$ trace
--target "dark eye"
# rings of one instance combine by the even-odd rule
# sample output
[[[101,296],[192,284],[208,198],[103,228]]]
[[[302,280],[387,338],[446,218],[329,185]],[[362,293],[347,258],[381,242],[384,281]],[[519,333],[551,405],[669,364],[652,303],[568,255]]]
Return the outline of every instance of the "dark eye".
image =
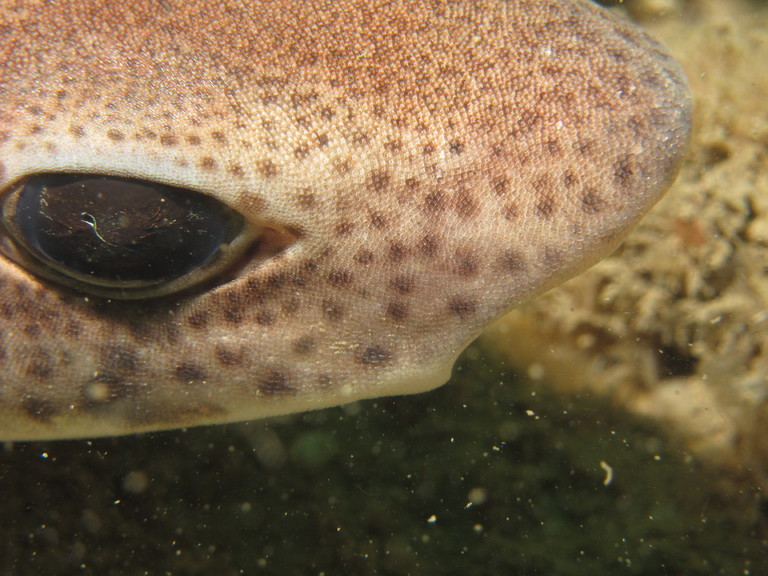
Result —
[[[9,257],[40,275],[94,294],[122,298],[144,298],[172,293],[198,283],[225,269],[238,259],[260,233],[239,214],[213,198],[190,190],[139,180],[83,174],[38,174],[21,181],[2,201],[2,219],[5,230],[0,249]]]

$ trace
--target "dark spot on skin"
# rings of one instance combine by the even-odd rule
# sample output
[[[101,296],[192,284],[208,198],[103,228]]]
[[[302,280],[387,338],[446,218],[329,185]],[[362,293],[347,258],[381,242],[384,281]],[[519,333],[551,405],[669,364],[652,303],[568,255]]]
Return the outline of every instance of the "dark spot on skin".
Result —
[[[274,162],[268,159],[257,161],[256,169],[257,173],[264,178],[269,179],[274,178],[278,173],[278,169]]]
[[[546,247],[543,256],[543,260],[548,269],[552,270],[560,267],[565,258],[565,254],[562,249],[554,247]]]
[[[581,205],[582,211],[588,214],[594,214],[602,210],[604,206],[604,202],[597,191],[593,188],[588,188],[583,193],[581,199]]]
[[[361,264],[369,264],[373,262],[374,258],[374,254],[370,250],[362,249],[357,253],[355,257],[355,261]]]
[[[327,278],[330,284],[336,287],[343,287],[349,285],[351,282],[352,277],[350,272],[345,270],[336,270],[329,273]]]
[[[634,174],[634,169],[632,163],[632,161],[629,156],[624,156],[614,163],[613,167],[614,179],[621,187],[626,188],[630,186],[632,182]]]
[[[537,212],[542,218],[549,219],[553,214],[555,210],[556,206],[556,202],[552,196],[546,195],[540,198],[535,207]]]
[[[301,160],[305,159],[309,155],[310,151],[310,147],[306,144],[302,144],[294,149],[293,154],[296,159]]]
[[[449,310],[455,315],[462,319],[467,319],[474,315],[476,311],[476,304],[474,300],[461,296],[454,296],[448,299],[448,304]]]
[[[425,235],[419,242],[417,248],[420,253],[425,256],[431,258],[436,256],[439,248],[439,243],[438,239],[431,235]]]
[[[509,203],[504,207],[503,212],[503,217],[508,221],[514,221],[519,218],[520,214],[519,206],[515,203]]]
[[[501,177],[496,177],[492,180],[491,185],[493,190],[497,196],[505,196],[509,193],[510,184],[508,178],[505,176],[499,176]]]
[[[383,365],[391,361],[393,358],[392,354],[380,346],[374,345],[363,350],[359,357],[360,363],[366,366],[375,367]]]
[[[380,211],[375,211],[370,214],[370,222],[372,227],[379,230],[384,230],[387,226],[387,219]]]
[[[354,223],[348,222],[342,222],[337,224],[334,230],[335,235],[341,237],[345,236],[349,236],[353,232],[355,227]]]
[[[563,175],[563,183],[566,188],[571,188],[579,181],[572,170],[567,170]]]
[[[428,214],[436,214],[443,211],[445,207],[445,193],[440,190],[434,190],[426,195],[424,202],[424,208]]]
[[[71,126],[69,130],[69,133],[75,137],[79,139],[85,136],[85,130],[83,126],[79,125],[75,126]]]
[[[478,274],[480,266],[479,259],[473,254],[465,250],[458,250],[455,255],[454,266],[455,264],[455,271],[459,276],[466,277],[472,277]]]
[[[352,163],[348,160],[333,160],[333,168],[334,172],[338,175],[345,175],[349,173],[352,168]]]
[[[293,393],[293,389],[289,385],[288,377],[282,372],[277,370],[273,370],[266,375],[260,378],[257,384],[259,391],[264,394],[269,396]]]
[[[132,347],[124,344],[116,344],[114,345],[108,345],[103,347],[100,352],[101,360],[100,365],[103,371],[108,372],[116,372],[123,375],[136,373],[140,360],[140,356]]]
[[[464,148],[464,144],[463,143],[458,141],[454,141],[449,144],[449,150],[452,154],[459,155],[463,152]]]
[[[227,322],[232,324],[237,325],[241,324],[244,319],[243,315],[242,310],[235,308],[231,308],[224,311],[224,317]]]
[[[107,132],[107,137],[111,140],[116,142],[123,141],[125,137],[124,133],[118,130],[114,129],[109,129]]]
[[[205,383],[206,377],[205,371],[198,366],[190,362],[184,362],[177,366],[174,372],[174,375],[177,380],[185,384],[200,384]]]
[[[504,272],[515,274],[525,271],[526,267],[527,267],[526,260],[524,253],[518,250],[510,249],[505,252],[500,256],[499,261],[501,267]]]
[[[557,140],[549,140],[544,142],[544,147],[547,153],[551,156],[558,156],[562,155],[562,148],[560,144]]]
[[[407,294],[412,292],[415,288],[416,284],[414,278],[410,275],[398,275],[391,280],[390,285],[394,290],[402,294]]]
[[[226,142],[226,138],[225,134],[219,131],[212,131],[211,133],[211,137],[217,142],[221,144],[225,143]]]
[[[314,193],[308,188],[303,189],[299,190],[296,196],[298,206],[303,209],[310,209],[314,207],[316,203],[316,198]]]
[[[204,310],[198,310],[193,312],[188,316],[187,321],[189,325],[196,329],[202,329],[206,327],[208,323],[209,317],[208,311]]]
[[[466,219],[475,216],[478,211],[478,204],[468,191],[461,191],[456,193],[453,199],[454,201],[454,208],[457,214],[462,218]]]
[[[427,144],[422,147],[422,153],[424,156],[428,156],[433,154],[435,150],[435,146],[432,144]]]
[[[345,308],[341,305],[334,301],[330,300],[324,300],[321,305],[324,316],[330,320],[335,321],[339,321],[344,318],[345,312]]]
[[[265,310],[259,310],[256,315],[256,323],[262,326],[271,326],[275,323],[276,319],[275,315],[269,311]]]
[[[242,366],[244,363],[244,357],[245,355],[243,350],[235,351],[222,345],[217,345],[214,351],[214,354],[218,363],[223,366]]]
[[[407,306],[403,303],[399,302],[391,302],[387,307],[386,312],[387,316],[392,319],[396,321],[403,321],[408,315],[408,310]]]
[[[199,136],[195,135],[189,135],[184,138],[189,145],[196,146],[201,144],[201,140]]]
[[[302,336],[297,340],[293,343],[292,348],[295,353],[301,355],[307,355],[311,353],[315,350],[316,344],[314,340],[311,336]]]
[[[200,160],[199,166],[202,170],[207,171],[213,171],[216,167],[216,163],[214,159],[210,157],[205,157]]]
[[[403,260],[407,255],[408,251],[406,247],[401,244],[396,242],[391,244],[389,250],[388,256],[391,261],[395,262],[399,262]]]
[[[39,422],[46,423],[50,423],[51,419],[59,412],[52,403],[46,400],[28,396],[21,399],[21,406],[25,413],[31,418]]]
[[[380,193],[388,187],[391,177],[387,170],[375,170],[370,172],[367,182],[368,189],[373,192]]]
[[[160,143],[162,146],[171,147],[178,145],[178,138],[173,135],[164,135],[160,137]]]
[[[238,164],[234,164],[229,166],[228,171],[229,173],[237,178],[243,178],[245,175],[244,169]]]

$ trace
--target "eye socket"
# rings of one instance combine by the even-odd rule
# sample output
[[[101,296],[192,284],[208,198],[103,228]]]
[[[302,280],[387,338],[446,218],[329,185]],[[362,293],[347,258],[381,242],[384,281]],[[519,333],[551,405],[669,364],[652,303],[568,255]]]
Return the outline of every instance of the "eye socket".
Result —
[[[134,179],[85,174],[44,173],[31,176],[18,184],[2,201],[2,221],[5,229],[0,232],[0,251],[13,260],[41,276],[95,295],[130,299],[155,297],[179,291],[207,280],[231,266],[255,241],[262,231],[238,213],[211,197],[186,189]]]

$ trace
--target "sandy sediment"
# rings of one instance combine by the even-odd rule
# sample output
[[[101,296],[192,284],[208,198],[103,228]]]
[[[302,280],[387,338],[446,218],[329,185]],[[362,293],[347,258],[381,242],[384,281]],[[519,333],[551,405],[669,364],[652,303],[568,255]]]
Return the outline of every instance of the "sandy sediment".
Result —
[[[483,336],[486,343],[500,348],[519,366],[563,392],[589,392],[608,396],[620,407],[655,420],[671,434],[683,438],[692,456],[724,470],[730,478],[768,488],[768,103],[768,3],[742,0],[650,0],[628,4],[629,11],[671,48],[687,72],[696,104],[692,147],[676,183],[615,254],[580,276],[509,314]]]

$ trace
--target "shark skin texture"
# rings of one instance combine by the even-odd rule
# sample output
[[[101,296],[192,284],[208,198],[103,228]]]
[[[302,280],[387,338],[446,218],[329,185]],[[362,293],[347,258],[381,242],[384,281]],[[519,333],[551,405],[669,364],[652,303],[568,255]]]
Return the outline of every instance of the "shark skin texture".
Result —
[[[33,177],[60,174],[91,175],[189,190],[212,198],[241,216],[250,232],[245,250],[227,268],[171,293],[124,298],[61,284],[28,264],[7,232],[0,246],[0,440],[22,440],[91,437],[245,420],[338,405],[365,398],[425,391],[446,383],[456,357],[488,324],[512,308],[584,270],[612,251],[673,182],[687,145],[691,122],[691,99],[683,72],[667,51],[633,23],[587,0],[534,0],[435,2],[414,0],[321,2],[210,0],[59,1],[13,0],[0,4],[0,199],[12,218],[11,195]],[[100,239],[96,218],[75,211]]]

